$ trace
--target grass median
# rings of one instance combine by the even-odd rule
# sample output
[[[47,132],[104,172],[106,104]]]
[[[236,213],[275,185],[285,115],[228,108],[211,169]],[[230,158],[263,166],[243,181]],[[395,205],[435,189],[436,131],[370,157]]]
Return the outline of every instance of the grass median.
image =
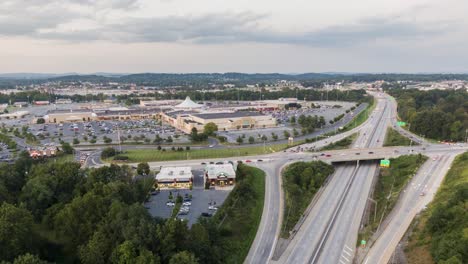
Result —
[[[357,137],[359,133],[355,133],[343,139],[336,142],[330,144],[320,149],[320,151],[331,150],[335,150],[346,149],[354,142]]]
[[[390,168],[382,168],[380,171],[379,177],[375,187],[373,198],[375,202],[368,215],[369,217],[367,223],[359,234],[358,242],[363,239],[368,240],[377,229],[382,222],[392,210],[399,198],[401,192],[416,173],[419,168],[427,159],[427,157],[420,154],[418,155],[405,155],[394,159],[390,159]]]
[[[388,128],[384,143],[384,146],[409,146],[410,144],[415,145],[419,145],[418,143],[413,141],[412,144],[410,139],[402,135],[392,128]]]
[[[226,250],[223,253],[224,263],[243,263],[255,238],[261,219],[264,205],[265,187],[265,173],[259,169],[241,164],[237,167],[236,186],[230,194],[222,206],[211,220],[211,224],[219,228],[220,242]]]
[[[268,145],[263,146],[242,147],[236,148],[221,148],[199,149],[184,150],[182,151],[172,150],[168,149],[164,151],[155,149],[134,149],[126,150],[122,155],[128,157],[127,162],[143,162],[160,161],[183,160],[200,159],[223,158],[254,155],[268,154],[286,149],[289,145],[285,144],[274,144]]]
[[[467,209],[468,195],[468,151],[456,158],[445,178],[433,201],[423,213],[419,217],[415,219],[412,225],[407,246],[405,249],[405,254],[409,263],[467,263],[468,257],[468,213]]]
[[[291,232],[302,216],[304,212],[328,176],[334,172],[333,166],[332,166],[320,161],[315,161],[311,162],[297,162],[286,167],[282,174],[285,197],[285,202],[281,232],[281,237],[286,238],[290,237]]]

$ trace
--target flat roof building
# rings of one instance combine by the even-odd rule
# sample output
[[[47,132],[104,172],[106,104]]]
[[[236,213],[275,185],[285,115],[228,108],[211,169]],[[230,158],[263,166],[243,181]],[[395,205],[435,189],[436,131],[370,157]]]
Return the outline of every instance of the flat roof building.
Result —
[[[163,167],[159,173],[155,176],[157,183],[157,188],[162,189],[169,189],[173,188],[178,189],[187,189],[191,188],[193,180],[193,175],[191,171],[191,167]]]
[[[210,164],[205,167],[205,183],[208,182],[210,183],[210,186],[222,186],[220,187],[234,185],[236,176],[234,169],[232,164],[228,163],[229,164]]]

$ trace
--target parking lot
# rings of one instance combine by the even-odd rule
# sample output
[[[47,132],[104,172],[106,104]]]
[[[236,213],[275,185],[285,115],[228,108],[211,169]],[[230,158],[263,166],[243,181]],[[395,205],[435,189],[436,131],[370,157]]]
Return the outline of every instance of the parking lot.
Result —
[[[187,220],[189,226],[193,225],[203,213],[212,214],[216,213],[215,207],[221,206],[229,194],[231,189],[213,189],[206,190],[204,189],[203,174],[202,170],[193,170],[194,180],[194,185],[192,190],[161,190],[157,195],[152,195],[149,201],[145,203],[145,206],[153,217],[168,218],[171,216],[174,206],[168,206],[167,204],[169,200],[169,195],[172,194],[173,198],[172,200],[175,201],[177,196],[179,195],[185,198],[186,202],[191,203],[187,207],[190,209],[184,214],[179,214],[176,218]],[[210,205],[212,209],[209,209]]]

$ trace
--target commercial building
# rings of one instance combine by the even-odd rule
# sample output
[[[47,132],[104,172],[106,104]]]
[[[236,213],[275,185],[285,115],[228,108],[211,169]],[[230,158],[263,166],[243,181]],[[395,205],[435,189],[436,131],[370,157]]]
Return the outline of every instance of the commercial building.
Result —
[[[157,188],[162,189],[173,189],[171,188],[180,189],[187,189],[191,188],[193,181],[193,175],[191,171],[191,167],[164,167],[156,176],[156,182]]]
[[[213,123],[217,125],[219,131],[223,131],[247,129],[262,128],[275,127],[277,124],[276,119],[269,115],[265,115],[259,112],[244,111],[232,112],[216,112],[200,113],[192,111],[176,111],[170,112],[162,113],[162,120],[168,123],[178,129],[186,133],[190,133],[194,127],[200,132],[203,132],[204,126],[209,123]]]
[[[205,183],[208,182],[210,183],[210,186],[219,186],[221,187],[234,185],[236,176],[233,166],[234,165],[227,163],[229,164],[210,164],[206,166],[205,171]]]
[[[96,119],[96,115],[93,111],[86,109],[79,109],[77,110],[53,110],[49,111],[47,115],[44,116],[45,121],[48,123],[61,123],[74,122],[87,121],[91,121]]]

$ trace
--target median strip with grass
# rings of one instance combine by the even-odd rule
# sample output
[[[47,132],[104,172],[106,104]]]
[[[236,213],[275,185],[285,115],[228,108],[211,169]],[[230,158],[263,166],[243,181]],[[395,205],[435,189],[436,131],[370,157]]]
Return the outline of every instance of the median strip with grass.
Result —
[[[183,160],[199,159],[222,158],[267,154],[283,150],[287,148],[288,144],[277,144],[276,145],[254,146],[250,147],[232,148],[195,149],[181,151],[149,149],[133,149],[127,150],[123,153],[121,155],[128,157],[127,162],[143,162],[160,161]]]
[[[320,149],[321,151],[330,150],[335,150],[346,149],[354,142],[358,135],[358,133],[355,133],[351,135],[340,140],[330,144]]]
[[[416,173],[419,168],[427,159],[427,157],[420,154],[416,155],[405,155],[394,159],[390,159],[390,168],[382,168],[380,171],[379,177],[375,187],[373,198],[375,202],[369,213],[369,219],[360,233],[358,241],[364,240],[368,240],[377,229],[383,220],[392,210],[399,198],[401,192]]]
[[[300,219],[306,209],[311,202],[317,192],[323,184],[327,177],[334,172],[333,166],[332,166],[320,161],[315,161],[311,162],[297,162],[286,167],[282,174],[283,182],[283,187],[285,195],[285,200],[284,213],[280,237],[287,238],[290,236],[291,232]]]
[[[210,219],[212,226],[216,226],[219,230],[220,242],[225,249],[223,253],[223,263],[243,263],[255,238],[261,219],[264,205],[265,185],[265,173],[260,169],[240,164],[237,169],[236,185],[214,217]]]
[[[405,249],[405,254],[409,263],[467,263],[468,259],[468,212],[467,208],[468,198],[468,151],[456,158],[445,178],[433,201],[423,213],[413,223],[407,246]]]
[[[406,137],[402,135],[395,130],[391,128],[388,128],[387,130],[386,137],[384,142],[384,146],[409,146],[410,144],[413,145],[419,145],[418,143],[413,141]]]

